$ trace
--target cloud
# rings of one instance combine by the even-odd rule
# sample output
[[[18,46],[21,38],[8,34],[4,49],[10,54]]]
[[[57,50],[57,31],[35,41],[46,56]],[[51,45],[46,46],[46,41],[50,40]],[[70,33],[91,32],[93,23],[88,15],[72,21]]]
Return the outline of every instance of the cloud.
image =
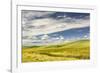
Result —
[[[57,12],[49,12],[41,11],[37,11],[23,10],[22,13],[22,26],[23,30],[22,28],[23,32],[22,30],[23,37],[26,37],[24,41],[23,41],[24,43],[27,42],[32,42],[32,40],[36,40],[37,38],[35,36],[44,34],[44,36],[40,39],[46,39],[50,37],[46,34],[55,33],[53,32],[58,32],[71,29],[86,27],[90,25],[89,18],[89,16],[88,15],[83,17],[80,13],[80,16],[76,18],[77,17],[72,16],[68,16],[68,13],[66,16],[64,13],[64,16],[62,11],[62,15],[55,16],[53,15],[56,15]],[[27,39],[28,41],[25,41]],[[33,37],[34,35],[34,39]],[[55,18],[56,17],[58,18]]]
[[[35,19],[38,18],[43,17],[41,18],[46,17],[47,17],[56,12],[49,12],[43,11],[39,11],[27,10],[22,10],[22,20],[27,22],[31,22],[30,21]]]
[[[88,20],[83,20],[81,19],[77,20],[74,22],[66,23],[68,22],[62,22],[62,20],[56,21],[58,20],[54,20],[50,18],[43,18],[45,19],[41,19],[33,20],[32,23],[22,27],[26,30],[29,30],[24,32],[27,32],[24,34],[29,34],[30,32],[30,35],[36,35],[47,34],[56,32],[70,29],[78,28],[90,26],[88,25],[90,24]]]
[[[49,39],[49,36],[46,34],[42,36],[41,39],[41,40],[45,40]]]

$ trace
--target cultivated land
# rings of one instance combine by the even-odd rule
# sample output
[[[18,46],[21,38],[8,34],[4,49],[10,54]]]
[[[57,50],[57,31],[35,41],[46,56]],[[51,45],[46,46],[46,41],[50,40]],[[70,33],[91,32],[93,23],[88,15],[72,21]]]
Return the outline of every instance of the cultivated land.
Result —
[[[25,47],[25,45],[22,49],[22,62],[40,62],[53,61],[57,61],[72,60],[86,60],[90,59],[90,41],[88,40],[80,40],[76,41],[64,43],[54,45],[50,45],[36,46]]]

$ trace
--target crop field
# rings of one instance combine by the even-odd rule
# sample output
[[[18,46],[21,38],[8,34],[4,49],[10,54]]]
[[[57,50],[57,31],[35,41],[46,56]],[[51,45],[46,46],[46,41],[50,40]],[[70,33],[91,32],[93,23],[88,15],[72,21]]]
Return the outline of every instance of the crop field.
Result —
[[[62,61],[77,60],[86,60],[90,59],[90,41],[88,40],[77,40],[79,41],[66,42],[54,45],[48,45],[34,46],[23,46],[22,49],[22,61],[23,63],[30,62],[44,62],[48,61],[46,62],[51,61]]]

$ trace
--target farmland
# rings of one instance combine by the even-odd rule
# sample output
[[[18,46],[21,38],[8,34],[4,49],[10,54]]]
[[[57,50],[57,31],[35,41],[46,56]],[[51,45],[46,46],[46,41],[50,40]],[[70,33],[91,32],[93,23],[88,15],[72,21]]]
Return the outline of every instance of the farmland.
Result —
[[[22,49],[22,61],[23,63],[28,62],[39,62],[54,61],[62,61],[77,60],[86,60],[90,59],[90,41],[88,40],[77,40],[79,41],[74,41],[61,43],[54,45],[47,45],[33,46],[23,46]]]

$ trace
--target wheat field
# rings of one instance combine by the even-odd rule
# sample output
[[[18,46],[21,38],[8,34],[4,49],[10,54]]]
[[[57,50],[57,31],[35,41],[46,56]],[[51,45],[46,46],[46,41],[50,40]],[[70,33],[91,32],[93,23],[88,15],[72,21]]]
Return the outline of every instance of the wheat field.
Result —
[[[77,41],[62,43],[54,45],[48,45],[34,46],[28,46],[30,47],[26,46],[23,46],[22,49],[22,61],[23,63],[30,62],[40,62],[55,61],[62,61],[77,60],[86,60],[90,59],[90,41],[88,40],[79,40]]]

